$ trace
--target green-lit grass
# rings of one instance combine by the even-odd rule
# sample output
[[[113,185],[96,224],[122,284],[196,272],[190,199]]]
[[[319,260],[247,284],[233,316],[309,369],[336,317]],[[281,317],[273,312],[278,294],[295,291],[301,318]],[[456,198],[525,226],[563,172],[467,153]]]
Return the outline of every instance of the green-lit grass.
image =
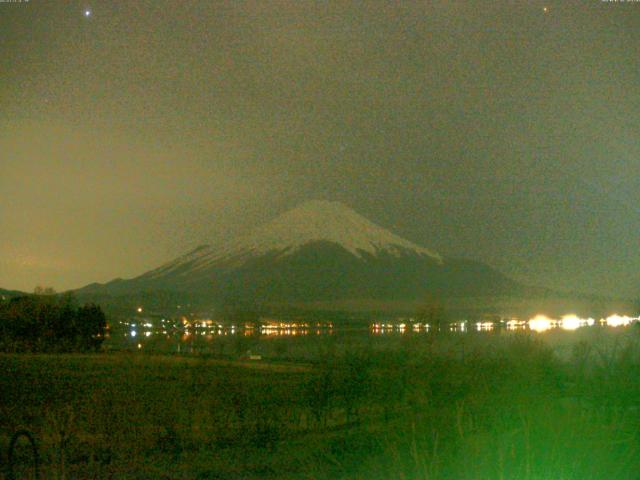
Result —
[[[560,359],[541,343],[526,335],[501,336],[467,336],[463,346],[453,338],[409,337],[384,349],[361,345],[337,350],[319,348],[311,363],[243,363],[209,358],[121,353],[90,355],[0,355],[0,404],[1,446],[5,451],[9,433],[24,426],[38,437],[43,458],[43,478],[324,478],[487,479],[633,479],[640,470],[639,440],[640,422],[640,351],[632,334],[614,347],[582,342]]]

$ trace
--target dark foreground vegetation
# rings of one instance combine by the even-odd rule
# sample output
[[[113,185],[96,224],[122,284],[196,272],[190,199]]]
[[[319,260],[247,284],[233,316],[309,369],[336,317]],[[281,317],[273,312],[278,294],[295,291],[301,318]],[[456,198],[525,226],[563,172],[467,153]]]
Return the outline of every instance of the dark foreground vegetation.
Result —
[[[640,471],[640,337],[632,328],[609,344],[579,343],[562,359],[529,334],[470,336],[463,350],[447,348],[448,337],[409,336],[389,349],[334,350],[329,337],[312,362],[241,362],[203,356],[177,356],[136,353],[37,355],[0,354],[1,446],[4,453],[10,433],[24,427],[33,432],[40,445],[43,478],[336,479],[637,479]]]
[[[9,352],[81,352],[98,350],[104,340],[107,326],[105,315],[99,306],[90,303],[79,307],[71,294],[57,295],[51,291],[42,291],[35,294],[15,297],[8,300],[0,301],[0,351]]]

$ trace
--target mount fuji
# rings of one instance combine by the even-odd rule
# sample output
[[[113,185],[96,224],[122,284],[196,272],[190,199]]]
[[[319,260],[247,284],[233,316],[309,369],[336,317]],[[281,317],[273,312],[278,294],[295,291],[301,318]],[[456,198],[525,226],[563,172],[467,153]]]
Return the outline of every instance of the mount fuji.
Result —
[[[515,293],[521,286],[494,269],[480,262],[449,258],[407,240],[373,223],[341,203],[328,201],[310,201],[282,214],[267,224],[257,227],[247,235],[222,245],[204,245],[155,269],[129,280],[115,280],[106,284],[91,284],[78,292],[89,294],[127,295],[143,292],[168,292],[204,298],[216,303],[240,302],[279,303],[318,302],[349,300],[417,300],[433,294],[445,297],[502,295]]]

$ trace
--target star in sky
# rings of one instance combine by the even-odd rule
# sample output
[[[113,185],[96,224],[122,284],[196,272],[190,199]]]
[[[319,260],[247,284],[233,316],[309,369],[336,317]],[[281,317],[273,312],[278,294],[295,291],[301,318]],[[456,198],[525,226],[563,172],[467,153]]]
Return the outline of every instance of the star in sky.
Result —
[[[90,17],[92,13],[90,9],[89,10],[88,8],[84,10],[84,15],[86,18]]]

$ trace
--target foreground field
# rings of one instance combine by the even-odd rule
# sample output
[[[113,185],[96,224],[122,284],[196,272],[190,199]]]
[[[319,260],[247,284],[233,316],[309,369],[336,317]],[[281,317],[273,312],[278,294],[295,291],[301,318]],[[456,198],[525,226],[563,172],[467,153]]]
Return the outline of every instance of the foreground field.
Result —
[[[119,353],[87,355],[0,355],[0,445],[4,459],[10,434],[20,428],[30,429],[38,440],[42,459],[41,478],[91,478],[376,479],[633,479],[640,470],[640,346],[637,331],[630,329],[613,342],[580,341],[560,356],[528,334],[488,337],[467,337],[463,350],[444,348],[451,339],[412,335],[385,348],[332,349],[330,343],[309,362],[239,362],[222,358]],[[24,451],[19,451],[17,468],[28,474]]]

